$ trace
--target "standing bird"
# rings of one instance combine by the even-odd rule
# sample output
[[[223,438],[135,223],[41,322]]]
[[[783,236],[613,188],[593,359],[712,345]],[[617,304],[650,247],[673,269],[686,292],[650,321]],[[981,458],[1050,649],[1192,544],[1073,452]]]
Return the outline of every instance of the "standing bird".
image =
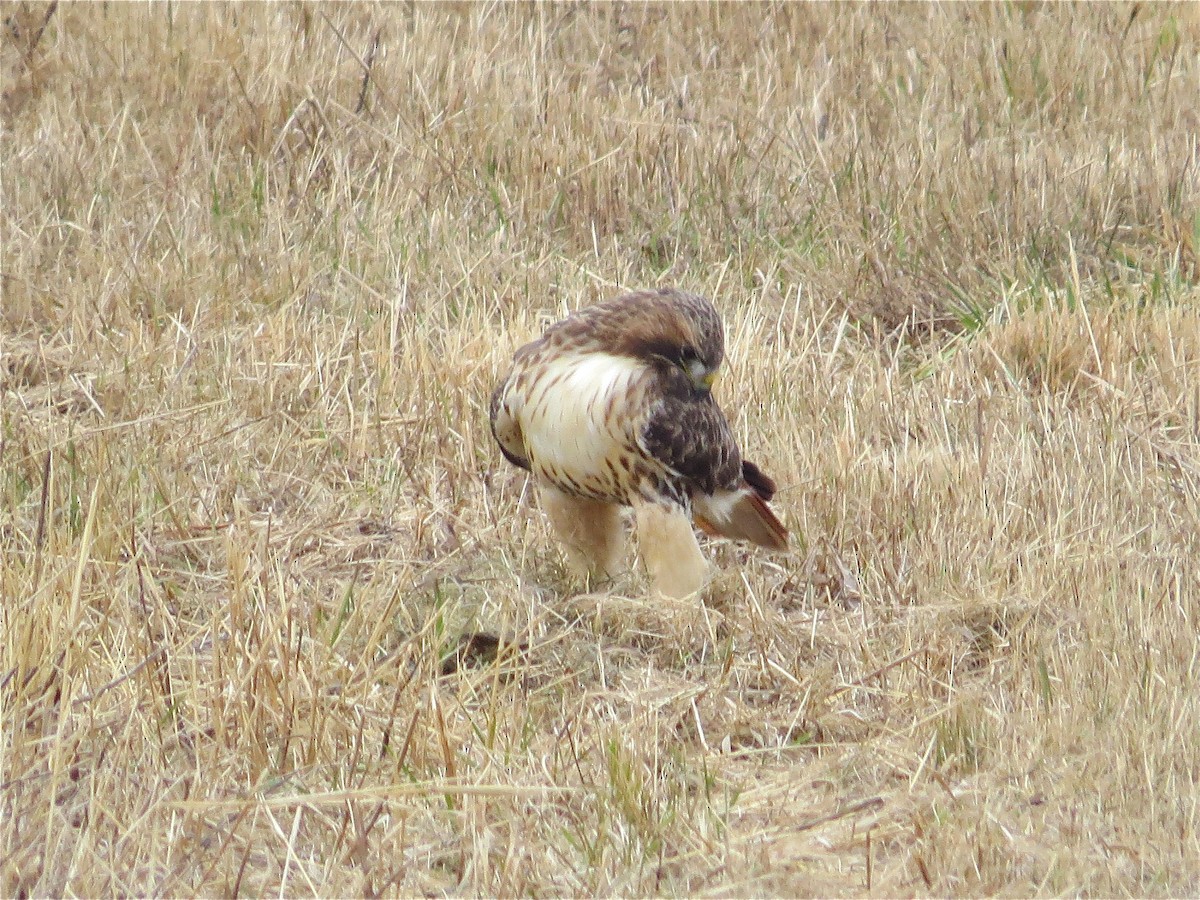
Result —
[[[624,552],[624,530],[619,507],[633,507],[642,556],[655,588],[666,596],[685,597],[704,586],[709,569],[692,527],[693,522],[707,532],[779,550],[787,548],[787,531],[767,505],[776,486],[759,468],[742,458],[728,422],[710,392],[724,354],[724,331],[719,315],[707,298],[670,289],[632,293],[582,309],[550,327],[543,336],[516,351],[512,368],[493,394],[490,409],[491,430],[507,460],[535,475],[542,504],[571,561],[582,570],[611,577],[619,570]]]

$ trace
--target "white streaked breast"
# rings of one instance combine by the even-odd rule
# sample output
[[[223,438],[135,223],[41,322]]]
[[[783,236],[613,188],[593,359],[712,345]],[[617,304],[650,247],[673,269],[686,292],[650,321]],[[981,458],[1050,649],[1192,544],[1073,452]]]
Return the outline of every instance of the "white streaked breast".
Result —
[[[583,484],[598,485],[611,479],[604,461],[617,458],[623,447],[632,443],[632,430],[640,427],[642,416],[628,415],[630,402],[636,408],[641,402],[640,391],[632,390],[649,372],[644,364],[629,358],[600,353],[568,355],[550,363],[532,386],[521,413],[525,442],[535,469],[557,481],[556,472]],[[605,418],[609,400],[615,396],[615,415]]]

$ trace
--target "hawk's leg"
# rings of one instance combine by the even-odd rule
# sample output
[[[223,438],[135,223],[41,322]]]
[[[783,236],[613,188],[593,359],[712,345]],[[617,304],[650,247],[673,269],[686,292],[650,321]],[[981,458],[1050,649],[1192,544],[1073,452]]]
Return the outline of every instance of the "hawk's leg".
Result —
[[[539,488],[541,502],[557,535],[565,546],[568,558],[572,564],[581,574],[614,577],[621,571],[625,547],[624,528],[618,506],[605,502],[575,497],[547,484],[541,484]]]
[[[650,577],[654,589],[669,597],[682,598],[691,595],[705,586],[709,573],[709,563],[700,548],[688,512],[681,507],[647,500],[638,500],[634,504],[640,552]]]

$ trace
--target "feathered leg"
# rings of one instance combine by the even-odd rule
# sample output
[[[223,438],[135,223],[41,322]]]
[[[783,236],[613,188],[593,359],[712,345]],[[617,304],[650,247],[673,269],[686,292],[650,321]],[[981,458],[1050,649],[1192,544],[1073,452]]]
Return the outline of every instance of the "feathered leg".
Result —
[[[698,544],[690,517],[684,509],[650,501],[641,501],[634,504],[640,551],[654,589],[666,596],[674,598],[687,597],[704,587],[708,579],[710,566]]]
[[[625,547],[624,530],[618,506],[604,502],[571,496],[548,484],[541,484],[539,488],[541,503],[557,535],[564,545],[570,562],[583,575],[613,577],[621,571]]]

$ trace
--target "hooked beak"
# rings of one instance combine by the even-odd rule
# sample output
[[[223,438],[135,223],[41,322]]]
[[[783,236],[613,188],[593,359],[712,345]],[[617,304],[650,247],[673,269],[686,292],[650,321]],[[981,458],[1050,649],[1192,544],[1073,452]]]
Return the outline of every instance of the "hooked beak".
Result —
[[[708,370],[703,362],[698,359],[692,359],[684,363],[681,367],[696,390],[702,393],[708,393],[717,377],[717,370]]]

